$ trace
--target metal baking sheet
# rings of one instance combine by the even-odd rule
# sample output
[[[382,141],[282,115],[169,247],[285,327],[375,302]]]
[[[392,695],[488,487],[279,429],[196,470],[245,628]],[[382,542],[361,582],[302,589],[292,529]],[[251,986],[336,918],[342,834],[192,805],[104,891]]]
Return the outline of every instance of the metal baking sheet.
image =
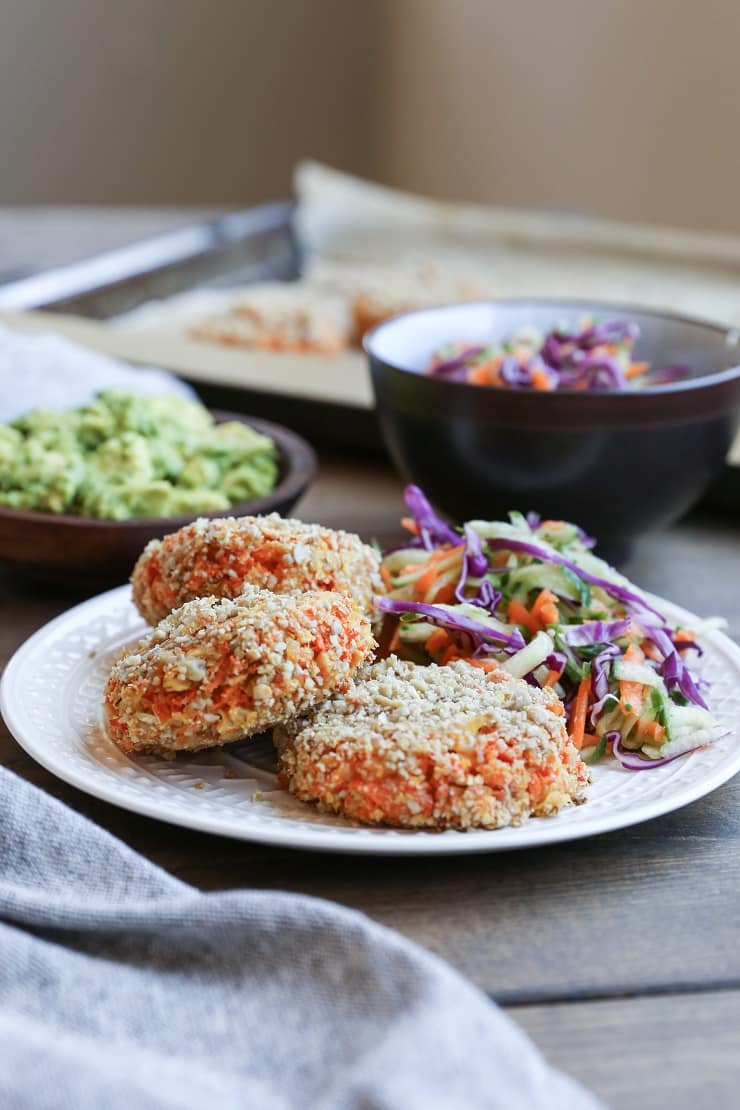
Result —
[[[293,227],[294,203],[280,202],[224,215],[216,219],[192,225],[7,284],[0,287],[0,309],[12,310],[40,308],[106,320],[124,313],[148,301],[164,298],[195,287],[294,279],[300,275],[301,258]]]

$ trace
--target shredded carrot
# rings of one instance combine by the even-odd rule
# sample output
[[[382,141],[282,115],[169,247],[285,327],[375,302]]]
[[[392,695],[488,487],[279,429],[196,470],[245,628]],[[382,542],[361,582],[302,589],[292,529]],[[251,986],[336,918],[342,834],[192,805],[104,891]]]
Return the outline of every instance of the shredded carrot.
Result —
[[[620,693],[620,710],[626,715],[631,714],[637,717],[641,715],[643,707],[643,693],[644,687],[638,682],[624,681],[620,681],[619,685]]]
[[[455,595],[455,584],[449,583],[441,587],[434,595],[431,602],[433,604],[451,604],[456,600]]]
[[[626,371],[626,376],[629,381],[644,374],[649,368],[649,362],[643,361],[636,362],[632,362]]]
[[[692,630],[682,629],[675,633],[674,638],[675,641],[681,643],[690,643],[695,641],[695,634]]]
[[[470,658],[468,661],[471,665],[479,668],[487,672],[495,671],[499,669],[499,664],[492,660],[474,659]]]
[[[451,643],[444,653],[441,659],[441,664],[445,665],[453,660],[461,657],[457,644]]]
[[[531,372],[531,381],[533,389],[540,391],[548,391],[553,388],[551,380],[546,371],[535,367]]]
[[[381,565],[380,570],[381,579],[388,590],[392,589],[392,582],[390,573],[385,565]]]
[[[415,535],[418,535],[418,527],[415,520],[409,517],[405,517],[401,519],[401,525],[408,531]]]
[[[388,654],[394,654],[398,649],[400,642],[400,621],[394,631],[388,646]]]
[[[642,712],[644,687],[641,683],[630,681],[619,681],[620,697],[620,709],[626,715],[632,714],[639,718]],[[637,664],[643,663],[645,659],[644,652],[637,644],[631,643],[627,649],[624,656],[625,660]]]
[[[415,591],[419,596],[424,596],[433,585],[437,577],[438,573],[436,567],[430,566],[416,581],[414,585]]]
[[[510,599],[508,606],[508,619],[509,623],[518,624],[524,626],[530,631],[534,633],[539,630],[539,626],[537,622],[523,604],[515,599]]]
[[[509,681],[509,675],[494,660],[475,659],[471,657],[466,659],[467,663],[484,671],[489,681],[500,682],[505,682]],[[506,762],[511,762],[513,758],[505,753],[498,753],[497,758]],[[496,725],[491,725],[481,729],[480,732],[496,732]],[[557,707],[553,706],[552,711],[557,713],[558,709],[562,710],[562,704],[559,700],[556,704]]]
[[[532,772],[527,787],[527,791],[533,803],[536,804],[542,800],[546,795],[547,785],[543,776]]]
[[[556,624],[559,620],[559,612],[557,608],[558,597],[545,588],[539,594],[531,608],[531,617],[537,630],[542,629],[549,624]]]
[[[665,727],[661,725],[656,721],[651,721],[646,723],[641,730],[641,734],[651,739],[657,744],[661,743],[665,736]]]
[[[483,385],[495,385],[499,383],[499,370],[503,360],[498,355],[476,366],[469,371],[467,379],[470,384]]]
[[[559,623],[560,615],[557,607],[554,603],[550,603],[540,608],[540,615],[544,626],[555,624]]]
[[[455,547],[444,547],[436,549],[429,554],[428,563],[432,565],[446,559],[450,556],[464,550],[464,545],[462,544]]]
[[[489,363],[485,362],[469,371],[467,379],[470,384],[479,385],[486,385],[490,384],[490,372],[491,368]]]
[[[542,685],[546,687],[554,686],[557,682],[560,676],[560,672],[556,669],[549,670],[546,678]]]
[[[441,650],[449,645],[450,639],[448,632],[443,629],[436,629],[427,639],[425,643],[425,649],[430,655],[434,655]]]
[[[584,741],[586,717],[591,689],[591,677],[589,673],[581,681],[570,713],[570,738],[575,747],[579,750],[583,747]]]

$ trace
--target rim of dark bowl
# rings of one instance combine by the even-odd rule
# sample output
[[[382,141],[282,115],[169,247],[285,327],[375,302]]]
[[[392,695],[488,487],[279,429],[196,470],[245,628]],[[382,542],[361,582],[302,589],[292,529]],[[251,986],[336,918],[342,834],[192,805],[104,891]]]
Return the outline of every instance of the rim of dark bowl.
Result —
[[[261,515],[265,510],[271,511],[276,503],[298,498],[317,473],[317,458],[314,450],[306,440],[285,426],[244,414],[216,409],[208,409],[217,424],[236,420],[271,438],[278,448],[281,476],[275,487],[262,497],[236,503],[223,510],[215,512],[202,511],[163,517],[138,517],[120,521],[107,518],[82,516],[44,511],[22,509],[0,506],[0,516],[19,521],[63,524],[72,528],[113,527],[130,530],[143,527],[157,529],[161,527],[173,531],[200,517],[215,518],[237,515]]]
[[[445,302],[399,313],[377,324],[363,336],[362,345],[367,356],[395,370],[427,382],[481,394],[481,390],[507,396],[521,396],[536,399],[535,403],[547,403],[555,398],[587,398],[594,403],[618,398],[644,398],[648,396],[685,393],[728,382],[740,377],[740,328],[729,325],[725,326],[690,315],[642,307],[630,303],[595,301],[572,298],[481,298],[455,302]],[[631,313],[702,328],[726,340],[734,335],[737,348],[738,362],[723,370],[669,383],[624,390],[609,389],[589,391],[566,389],[538,391],[515,387],[506,388],[484,387],[472,383],[436,378],[384,358],[372,349],[373,340],[384,329],[403,319],[418,315],[481,305],[486,306],[549,307],[575,310],[593,308],[595,312],[611,312],[622,315]]]

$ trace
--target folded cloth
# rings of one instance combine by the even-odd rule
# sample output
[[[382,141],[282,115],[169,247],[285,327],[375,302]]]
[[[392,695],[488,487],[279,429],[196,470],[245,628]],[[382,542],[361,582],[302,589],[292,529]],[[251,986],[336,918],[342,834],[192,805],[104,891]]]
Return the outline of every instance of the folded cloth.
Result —
[[[19,1110],[149,1110],[153,1108],[253,1108],[263,1110],[362,1108],[366,1110],[480,1108],[583,1110],[600,1105],[574,1082],[549,1068],[532,1044],[495,1005],[437,958],[358,913],[309,897],[251,890],[205,895],[166,874],[86,819],[4,770],[0,770],[0,1106]]]
[[[157,369],[130,366],[106,355],[89,349],[63,336],[50,333],[24,333],[0,325],[0,423],[10,422],[36,406],[65,409],[89,403],[100,390],[119,390],[152,395],[178,394],[187,398],[198,399],[193,389],[168,372]]]

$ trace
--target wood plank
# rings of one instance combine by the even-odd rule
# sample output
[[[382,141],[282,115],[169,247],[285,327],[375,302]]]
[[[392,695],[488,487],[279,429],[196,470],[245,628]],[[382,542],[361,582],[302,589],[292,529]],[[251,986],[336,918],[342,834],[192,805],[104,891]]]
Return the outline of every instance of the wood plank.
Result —
[[[740,992],[733,991],[519,1008],[510,1011],[510,1016],[530,1035],[553,1064],[578,1079],[615,1110],[695,1110],[711,1107],[715,1110],[730,1110],[740,1104],[740,1057],[738,1053],[738,1030],[740,1026]]]

